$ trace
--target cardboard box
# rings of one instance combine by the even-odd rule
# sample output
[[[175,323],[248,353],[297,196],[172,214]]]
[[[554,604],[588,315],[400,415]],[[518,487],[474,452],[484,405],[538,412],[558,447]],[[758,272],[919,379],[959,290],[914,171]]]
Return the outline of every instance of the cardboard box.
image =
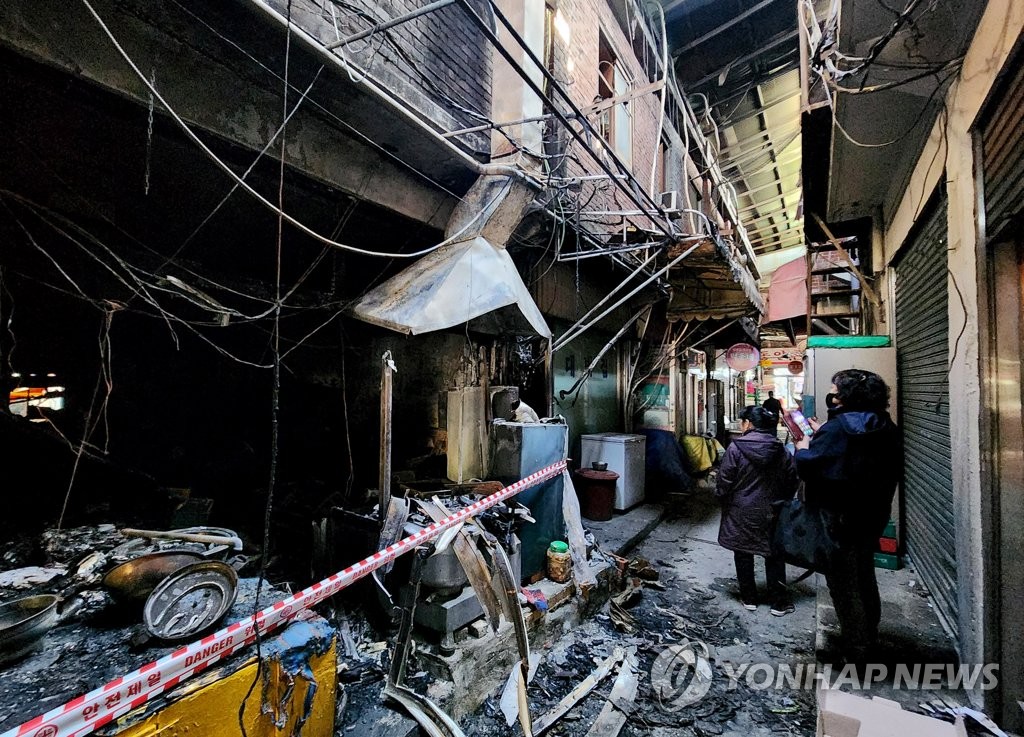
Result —
[[[898,703],[882,698],[867,698],[840,691],[819,688],[817,692],[818,710],[816,737],[968,737],[962,716],[953,724],[934,718],[903,710]]]

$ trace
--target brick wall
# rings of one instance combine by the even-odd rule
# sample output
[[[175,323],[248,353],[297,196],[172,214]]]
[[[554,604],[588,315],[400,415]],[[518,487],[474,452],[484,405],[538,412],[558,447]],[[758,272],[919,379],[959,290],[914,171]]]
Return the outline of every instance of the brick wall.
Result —
[[[477,126],[489,115],[491,104],[491,49],[486,39],[467,17],[465,11],[456,3],[353,43],[339,51],[371,76],[380,86],[402,98],[424,117],[444,131]],[[325,44],[363,30],[377,23],[401,16],[426,5],[429,0],[349,0],[333,3],[329,0],[292,0],[292,21]],[[462,136],[457,140],[484,158],[489,154],[489,134]],[[269,0],[281,14],[286,12],[287,0]],[[352,70],[357,79],[360,72]]]
[[[555,35],[554,75],[563,82],[575,105],[581,108],[592,105],[598,95],[599,47],[602,34],[610,46],[617,60],[632,81],[631,88],[642,87],[652,81],[634,52],[634,39],[627,37],[607,0],[559,0],[557,7],[571,28],[571,42],[567,45]],[[660,111],[660,99],[658,93],[650,93],[633,99],[629,104],[632,115],[632,159],[631,170],[642,188],[652,194],[656,202],[662,189],[660,174],[656,174],[653,191],[650,186],[652,164],[659,155],[658,126]],[[669,144],[664,189],[680,191],[680,207],[685,206],[684,145],[666,117],[662,139]],[[623,194],[606,182],[598,184],[584,184],[579,197],[588,210],[610,210],[635,209],[636,205]],[[580,161],[569,161],[567,175],[576,176],[601,172],[599,165],[576,144],[571,148]],[[616,218],[599,218],[589,226],[595,234],[614,228]],[[635,216],[631,221],[643,227],[651,227],[651,220]],[[597,116],[589,116],[590,121],[596,126]],[[689,230],[689,225],[683,224],[680,229]]]

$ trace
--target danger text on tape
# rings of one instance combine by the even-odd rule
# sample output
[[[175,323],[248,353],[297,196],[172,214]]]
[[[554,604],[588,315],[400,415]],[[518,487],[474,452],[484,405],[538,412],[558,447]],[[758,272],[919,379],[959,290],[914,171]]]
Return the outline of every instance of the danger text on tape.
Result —
[[[319,582],[240,621],[119,678],[4,733],[0,737],[78,737],[92,732],[255,641],[258,635],[270,631],[403,554],[484,510],[561,473],[566,467],[566,461],[560,461],[490,495]]]

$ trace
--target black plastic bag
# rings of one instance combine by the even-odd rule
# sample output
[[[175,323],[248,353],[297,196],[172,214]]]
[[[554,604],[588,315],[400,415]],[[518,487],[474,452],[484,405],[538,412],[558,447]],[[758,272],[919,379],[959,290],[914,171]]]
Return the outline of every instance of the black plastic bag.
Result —
[[[817,507],[807,505],[799,497],[775,504],[775,517],[772,538],[773,555],[783,559],[786,563],[811,571],[825,574],[829,572],[831,559],[838,547],[832,532],[831,515]]]

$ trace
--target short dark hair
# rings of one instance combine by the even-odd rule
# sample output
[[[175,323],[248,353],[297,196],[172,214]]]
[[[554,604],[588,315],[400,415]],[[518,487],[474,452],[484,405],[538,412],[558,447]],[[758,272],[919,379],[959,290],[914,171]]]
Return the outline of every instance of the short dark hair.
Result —
[[[774,397],[774,392],[771,390],[767,391],[768,397]]]
[[[848,369],[836,373],[832,378],[832,382],[836,387],[838,400],[845,409],[865,411],[884,411],[889,407],[890,389],[883,379],[876,373],[859,369]]]
[[[740,413],[739,418],[751,422],[756,430],[774,432],[778,424],[778,415],[775,413],[758,406],[751,405],[744,408]]]

